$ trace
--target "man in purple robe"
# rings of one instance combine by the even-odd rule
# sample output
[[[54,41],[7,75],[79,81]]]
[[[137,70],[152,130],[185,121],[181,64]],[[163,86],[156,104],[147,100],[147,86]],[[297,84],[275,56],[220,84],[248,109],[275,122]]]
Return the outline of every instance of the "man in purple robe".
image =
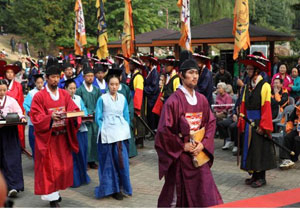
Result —
[[[197,84],[199,76],[199,69],[197,64],[192,58],[182,63],[179,74],[183,85],[178,88],[176,92],[172,94],[164,105],[161,115],[155,141],[155,146],[159,160],[159,178],[165,177],[165,182],[158,201],[158,207],[208,207],[224,203],[214,181],[210,168],[212,166],[214,157],[214,137],[216,125],[216,121],[205,96],[193,90]],[[193,165],[193,157],[198,155],[202,151],[211,159],[206,163],[198,168]],[[201,143],[191,141],[190,133],[197,131],[205,126],[205,134]]]

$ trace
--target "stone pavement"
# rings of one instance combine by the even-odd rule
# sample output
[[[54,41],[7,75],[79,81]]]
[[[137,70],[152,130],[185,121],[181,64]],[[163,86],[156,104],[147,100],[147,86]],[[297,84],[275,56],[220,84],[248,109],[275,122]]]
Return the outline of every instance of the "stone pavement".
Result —
[[[94,198],[94,189],[98,184],[98,175],[97,170],[89,170],[88,173],[91,178],[91,184],[75,188],[70,188],[61,192],[62,199],[61,207],[96,207],[100,208],[109,207],[156,207],[159,194],[163,184],[163,180],[159,182],[158,175],[158,164],[157,155],[154,146],[154,141],[146,141],[145,148],[139,150],[139,156],[130,159],[130,171],[133,194],[131,197],[126,198],[122,201],[118,201],[110,197],[104,198],[98,200]],[[212,170],[217,186],[222,196],[224,203],[276,192],[300,187],[300,178],[299,174],[300,168],[300,162],[294,168],[283,172],[279,169],[274,169],[267,172],[267,185],[261,188],[254,189],[244,184],[244,179],[248,177],[247,173],[238,168],[236,162],[236,157],[232,156],[231,151],[224,151],[220,148],[223,146],[223,140],[215,139],[215,158]],[[25,185],[25,191],[18,194],[18,198],[14,199],[15,204],[14,207],[49,207],[49,203],[41,200],[39,196],[34,195],[34,184],[33,161],[22,155],[23,163],[23,169]],[[30,150],[29,146],[26,147]]]

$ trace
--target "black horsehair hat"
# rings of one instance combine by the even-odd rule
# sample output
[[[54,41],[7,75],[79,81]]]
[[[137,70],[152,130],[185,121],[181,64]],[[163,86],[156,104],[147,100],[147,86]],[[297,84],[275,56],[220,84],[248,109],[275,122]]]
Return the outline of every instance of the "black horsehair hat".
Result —
[[[36,82],[38,78],[42,78],[44,81],[44,75],[42,74],[36,74],[34,75],[33,75],[35,83]]]
[[[46,67],[46,75],[56,75],[56,74],[60,75],[61,73],[59,66],[59,64],[57,58],[50,56],[49,55],[48,61]]]
[[[106,80],[108,83],[108,81],[111,77],[115,76],[119,78],[120,78],[121,74],[122,74],[122,70],[121,69],[114,66],[114,68],[108,70],[108,72],[106,76]]]
[[[180,53],[179,64],[179,68],[184,62],[185,61],[193,58],[193,55],[191,51],[185,50]]]
[[[83,66],[82,70],[83,68],[83,74],[85,75],[89,73],[94,73],[93,69],[90,67],[89,63],[84,63]]]
[[[185,60],[180,67],[179,71],[182,72],[192,69],[195,69],[199,71],[199,68],[197,62],[193,59],[187,59],[189,60]]]
[[[108,69],[104,68],[103,64],[99,62],[98,62],[94,64],[94,72],[95,74],[99,72],[106,72],[107,70]]]
[[[72,66],[70,62],[66,60],[63,60],[63,62],[62,69],[65,70],[70,67],[72,68]]]

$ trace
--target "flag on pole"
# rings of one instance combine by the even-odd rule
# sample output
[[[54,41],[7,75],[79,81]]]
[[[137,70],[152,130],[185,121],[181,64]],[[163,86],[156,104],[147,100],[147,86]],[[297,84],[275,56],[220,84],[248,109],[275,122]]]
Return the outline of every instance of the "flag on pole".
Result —
[[[75,20],[75,44],[74,42],[75,54],[78,55],[83,55],[83,46],[87,44],[86,37],[85,24],[83,10],[82,4],[81,0],[76,0],[75,8],[74,10],[76,15]]]
[[[192,51],[191,39],[191,35],[190,18],[190,0],[178,0],[177,5],[181,10],[181,13],[180,17],[181,21],[181,37],[178,44],[187,50]]]
[[[249,24],[249,13],[248,0],[236,0],[234,11],[234,19],[233,30],[233,34],[235,37],[234,51],[233,58],[235,61],[238,57],[239,51],[242,49],[246,50],[250,45]]]
[[[123,56],[127,57],[128,59],[134,52],[134,42],[135,38],[134,33],[134,29],[132,17],[132,13],[131,0],[124,0],[125,5],[124,18],[124,22],[122,38],[122,46]],[[124,63],[126,70],[127,73],[129,73],[129,66],[127,61],[125,59]]]
[[[98,25],[97,30],[98,34],[97,39],[97,44],[98,48],[97,51],[97,55],[99,59],[103,59],[107,58],[109,54],[108,51],[107,43],[108,41],[107,30],[107,26],[105,21],[105,17],[104,4],[106,1],[107,0],[96,0],[97,15]]]

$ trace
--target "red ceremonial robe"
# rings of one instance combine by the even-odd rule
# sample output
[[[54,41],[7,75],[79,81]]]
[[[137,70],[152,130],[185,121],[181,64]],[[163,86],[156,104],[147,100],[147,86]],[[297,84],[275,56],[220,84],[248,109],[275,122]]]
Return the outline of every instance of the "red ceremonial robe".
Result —
[[[24,106],[23,108],[24,97],[23,92],[22,85],[14,80],[11,82],[13,83],[11,87],[10,85],[8,92],[7,90],[7,95],[13,97],[18,103],[22,110],[23,114],[25,113]],[[24,148],[25,148],[25,126],[23,125],[18,125],[18,130],[19,138],[21,143],[21,147]]]
[[[66,91],[62,89],[58,89],[59,93],[59,100],[55,102],[45,88],[37,93],[33,99],[31,107],[31,113],[30,117],[35,129],[34,133],[35,135],[35,162],[34,166],[35,176],[35,195],[44,195],[68,188],[73,185],[73,165],[72,150],[77,154],[79,150],[77,136],[77,132],[80,126],[81,118],[75,119],[67,119],[60,121],[53,121],[51,118],[52,111],[57,109],[68,112],[75,111],[73,110],[79,111],[79,109]],[[66,130],[67,133],[56,135],[53,132],[61,131]]]
[[[197,99],[197,105],[190,105],[187,100],[182,90],[178,89],[175,93],[170,96],[164,106],[161,115],[155,141],[155,146],[159,160],[159,178],[165,177],[165,182],[162,191],[158,200],[158,207],[170,207],[173,199],[175,186],[176,190],[177,200],[176,207],[207,207],[223,203],[219,192],[214,181],[210,168],[212,166],[214,157],[214,137],[216,125],[215,119],[210,109],[210,106],[207,100],[202,94],[195,92]],[[192,164],[192,155],[184,151],[184,143],[189,142],[191,129],[187,119],[194,118],[190,121],[194,126],[194,122],[198,122],[197,129],[205,127],[206,132],[202,142],[204,146],[204,152],[210,157],[210,161],[202,166],[197,168]],[[179,134],[183,135],[180,139]]]

